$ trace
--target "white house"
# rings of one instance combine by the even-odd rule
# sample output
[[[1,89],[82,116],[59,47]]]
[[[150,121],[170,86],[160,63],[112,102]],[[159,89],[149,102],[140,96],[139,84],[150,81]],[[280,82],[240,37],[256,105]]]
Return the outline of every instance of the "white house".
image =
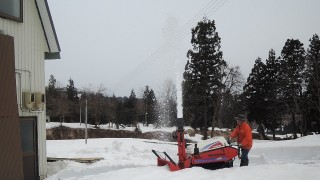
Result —
[[[54,26],[52,20],[47,1],[45,0],[1,0],[0,3],[0,179],[44,179],[47,173],[46,146],[46,130],[45,125],[46,121],[45,98],[45,59],[60,59],[60,49]]]

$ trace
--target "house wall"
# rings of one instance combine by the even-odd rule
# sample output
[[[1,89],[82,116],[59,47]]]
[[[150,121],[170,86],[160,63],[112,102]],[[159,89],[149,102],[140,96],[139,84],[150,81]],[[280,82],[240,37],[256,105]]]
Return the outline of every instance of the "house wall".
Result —
[[[45,71],[44,60],[45,52],[48,52],[48,48],[44,33],[39,16],[34,0],[23,0],[23,23],[18,22],[11,20],[0,18],[0,30],[4,34],[14,37],[15,64],[16,74],[17,99],[19,112],[19,116],[37,117],[38,136],[39,170],[39,174],[42,179],[46,176],[46,127],[45,129],[46,116],[45,109],[40,112],[31,112],[21,107],[22,102],[21,97],[23,91],[40,92],[45,93]],[[19,74],[21,74],[21,85],[20,82],[20,78]]]

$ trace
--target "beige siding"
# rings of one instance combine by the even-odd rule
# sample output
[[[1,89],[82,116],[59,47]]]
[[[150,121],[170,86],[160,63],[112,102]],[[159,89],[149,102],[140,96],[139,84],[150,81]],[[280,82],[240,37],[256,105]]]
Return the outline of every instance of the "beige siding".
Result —
[[[23,23],[18,22],[1,18],[0,19],[0,29],[6,34],[14,37],[15,55],[15,64],[17,72],[21,73],[21,85],[20,82],[19,75],[16,73],[17,87],[18,104],[21,97],[20,86],[22,91],[40,92],[45,93],[45,73],[44,56],[45,52],[48,52],[48,48],[43,29],[42,28],[37,9],[34,0],[23,0]],[[19,104],[19,116],[30,116],[37,117],[38,121],[38,134],[39,168],[39,175],[45,178],[46,172],[46,149],[45,114],[45,110],[41,112],[31,112],[21,109]]]

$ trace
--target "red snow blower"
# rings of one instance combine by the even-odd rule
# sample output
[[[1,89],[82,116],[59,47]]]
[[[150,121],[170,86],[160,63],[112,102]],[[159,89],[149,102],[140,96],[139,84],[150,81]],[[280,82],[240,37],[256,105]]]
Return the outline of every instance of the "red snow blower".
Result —
[[[184,132],[183,125],[176,130],[178,146],[178,163],[174,162],[170,156],[165,152],[158,152],[152,149],[152,151],[157,157],[157,166],[164,166],[168,164],[170,171],[175,171],[196,166],[200,166],[207,169],[215,169],[227,167],[233,167],[233,162],[235,158],[238,154],[238,148],[233,147],[227,142],[225,138],[221,136],[202,141],[193,145],[193,144],[186,147],[186,144],[184,136]]]

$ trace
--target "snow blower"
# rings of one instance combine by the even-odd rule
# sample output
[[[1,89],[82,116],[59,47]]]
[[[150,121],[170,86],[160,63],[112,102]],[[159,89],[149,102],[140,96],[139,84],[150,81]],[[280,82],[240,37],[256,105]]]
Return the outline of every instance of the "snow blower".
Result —
[[[238,148],[232,147],[232,145],[227,142],[225,138],[221,136],[202,141],[195,144],[189,145],[187,148],[184,136],[184,132],[183,125],[176,130],[177,137],[178,153],[178,160],[177,164],[166,152],[160,152],[153,150],[152,151],[157,157],[157,166],[163,166],[168,165],[170,171],[175,171],[195,166],[199,166],[208,169],[215,169],[227,167],[233,167],[233,162],[235,158],[238,154]]]

